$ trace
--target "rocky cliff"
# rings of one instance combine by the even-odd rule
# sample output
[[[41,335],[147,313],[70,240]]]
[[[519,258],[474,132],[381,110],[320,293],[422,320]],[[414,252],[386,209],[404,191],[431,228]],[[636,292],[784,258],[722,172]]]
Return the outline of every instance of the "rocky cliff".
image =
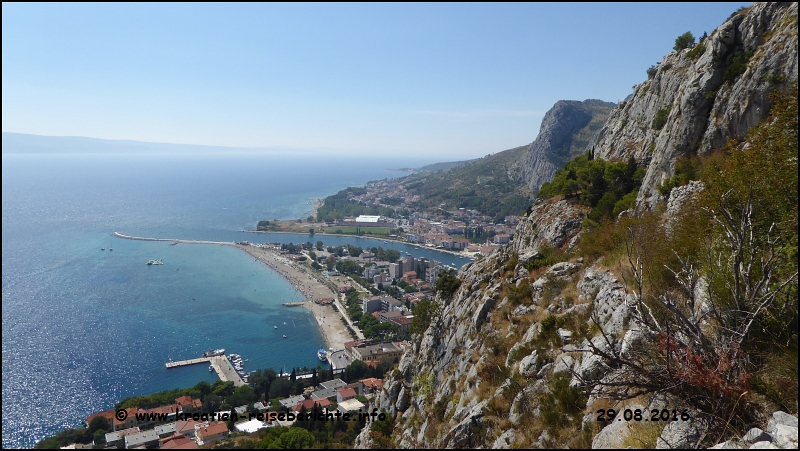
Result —
[[[649,71],[650,78],[637,86],[631,98],[614,109],[590,148],[596,157],[624,161],[631,155],[649,165],[637,202],[652,207],[659,199],[658,186],[673,175],[676,158],[707,154],[721,147],[730,139],[741,139],[749,128],[761,122],[768,113],[771,105],[768,93],[798,79],[797,58],[797,3],[758,3],[737,12],[695,47],[670,53],[656,66]]]
[[[551,181],[556,170],[563,166],[565,162],[579,154],[584,152],[616,104],[592,99],[583,101],[559,101],[544,115],[537,138],[528,146],[524,157],[516,162],[510,172],[515,179],[526,184],[534,195],[543,183]]]
[[[697,431],[703,428],[695,419],[667,424],[616,422],[605,428],[598,424],[596,410],[611,408],[597,390],[581,391],[600,379],[613,386],[618,371],[597,355],[603,353],[634,359],[642,332],[632,325],[633,296],[629,282],[612,267],[565,255],[581,235],[581,223],[588,209],[556,198],[535,205],[520,223],[510,244],[464,267],[459,273],[461,287],[449,298],[436,298],[441,309],[423,335],[403,355],[396,370],[387,375],[376,406],[394,417],[393,443],[401,447],[624,447],[629,446],[694,447],[703,439]],[[644,205],[653,205],[659,198],[657,187],[672,174],[677,156],[708,154],[730,138],[739,138],[749,128],[765,118],[770,106],[769,93],[774,88],[797,80],[797,4],[757,4],[735,13],[696,47],[667,55],[629,100],[616,107],[589,148],[600,158],[622,160],[631,156],[650,165],[638,200]],[[542,132],[516,170],[534,187],[549,178],[558,166],[551,156],[566,157],[563,129],[574,130],[587,126],[587,116],[574,107],[581,102],[559,102],[543,121]],[[763,424],[769,431],[755,429],[721,446],[797,447],[797,418],[778,411]],[[622,408],[662,409],[677,405],[675,399],[665,395],[631,400]],[[674,211],[703,186],[692,184],[672,192],[669,204]],[[357,447],[370,447],[374,443],[367,427],[357,439]]]

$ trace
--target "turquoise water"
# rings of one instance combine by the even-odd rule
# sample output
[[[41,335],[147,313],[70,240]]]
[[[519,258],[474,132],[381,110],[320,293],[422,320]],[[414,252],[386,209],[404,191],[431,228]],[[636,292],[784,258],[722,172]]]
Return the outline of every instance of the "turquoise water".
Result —
[[[324,341],[306,309],[282,307],[280,303],[300,300],[299,294],[285,281],[241,251],[230,247],[122,240],[111,236],[112,231],[141,236],[230,241],[305,242],[309,236],[242,233],[261,219],[302,217],[310,211],[309,199],[325,196],[347,186],[402,174],[382,168],[409,166],[409,162],[282,157],[258,155],[56,155],[24,156],[3,154],[2,169],[3,447],[27,447],[65,427],[78,426],[87,414],[113,407],[121,398],[217,380],[204,365],[166,370],[166,361],[199,356],[205,349],[222,347],[249,360],[245,369],[317,366],[316,351]],[[380,245],[458,265],[467,261],[453,256],[370,239],[316,236],[328,245],[352,243],[363,247]],[[146,266],[147,259],[164,260],[164,266]]]

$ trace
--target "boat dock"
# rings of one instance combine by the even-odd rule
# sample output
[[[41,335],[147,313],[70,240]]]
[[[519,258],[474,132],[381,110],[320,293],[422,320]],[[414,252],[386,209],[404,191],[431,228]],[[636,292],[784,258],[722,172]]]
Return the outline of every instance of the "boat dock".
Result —
[[[301,301],[299,302],[289,302],[281,304],[284,306],[290,307],[297,306],[301,306],[305,305],[305,302]]]
[[[246,385],[245,383],[238,374],[226,356],[222,355],[223,356],[204,357],[179,361],[169,362],[166,363],[166,369],[203,363],[210,363],[210,364],[222,382],[233,381],[235,387]]]
[[[186,360],[178,361],[171,361],[166,363],[166,368],[171,368],[184,366],[208,362],[212,359],[209,357],[201,357],[203,358],[198,358]]]

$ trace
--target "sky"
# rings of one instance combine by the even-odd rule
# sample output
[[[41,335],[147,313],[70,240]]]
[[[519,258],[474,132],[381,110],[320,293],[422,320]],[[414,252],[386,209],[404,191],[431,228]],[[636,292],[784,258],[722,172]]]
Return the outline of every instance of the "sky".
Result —
[[[559,100],[599,99],[618,103],[632,92],[632,86],[647,79],[646,69],[671,52],[676,37],[688,30],[698,37],[716,28],[744,3],[592,4],[360,4],[40,4],[2,3],[2,132],[254,148],[287,147],[328,152],[456,159],[474,158],[533,142],[545,112]]]

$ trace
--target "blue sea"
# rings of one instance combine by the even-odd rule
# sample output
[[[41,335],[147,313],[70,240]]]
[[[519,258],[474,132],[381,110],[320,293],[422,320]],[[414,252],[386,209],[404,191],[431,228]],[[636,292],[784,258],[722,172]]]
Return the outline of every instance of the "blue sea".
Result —
[[[320,364],[315,352],[325,341],[306,309],[284,307],[280,303],[301,300],[300,295],[284,280],[242,252],[229,246],[190,245],[114,239],[112,231],[138,236],[203,240],[300,243],[322,239],[326,246],[351,243],[363,247],[382,246],[460,266],[468,261],[448,254],[366,238],[244,233],[260,220],[306,217],[311,210],[310,199],[325,197],[345,187],[404,174],[388,168],[426,164],[430,161],[250,154],[209,155],[101,154],[31,155],[2,154],[2,447],[29,447],[64,428],[79,426],[88,414],[110,408],[124,397],[192,386],[200,381],[214,382],[217,376],[202,365],[166,370],[166,361],[196,357],[208,348],[223,348],[248,360],[245,369],[311,367]],[[163,259],[164,266],[145,266],[149,259]]]

